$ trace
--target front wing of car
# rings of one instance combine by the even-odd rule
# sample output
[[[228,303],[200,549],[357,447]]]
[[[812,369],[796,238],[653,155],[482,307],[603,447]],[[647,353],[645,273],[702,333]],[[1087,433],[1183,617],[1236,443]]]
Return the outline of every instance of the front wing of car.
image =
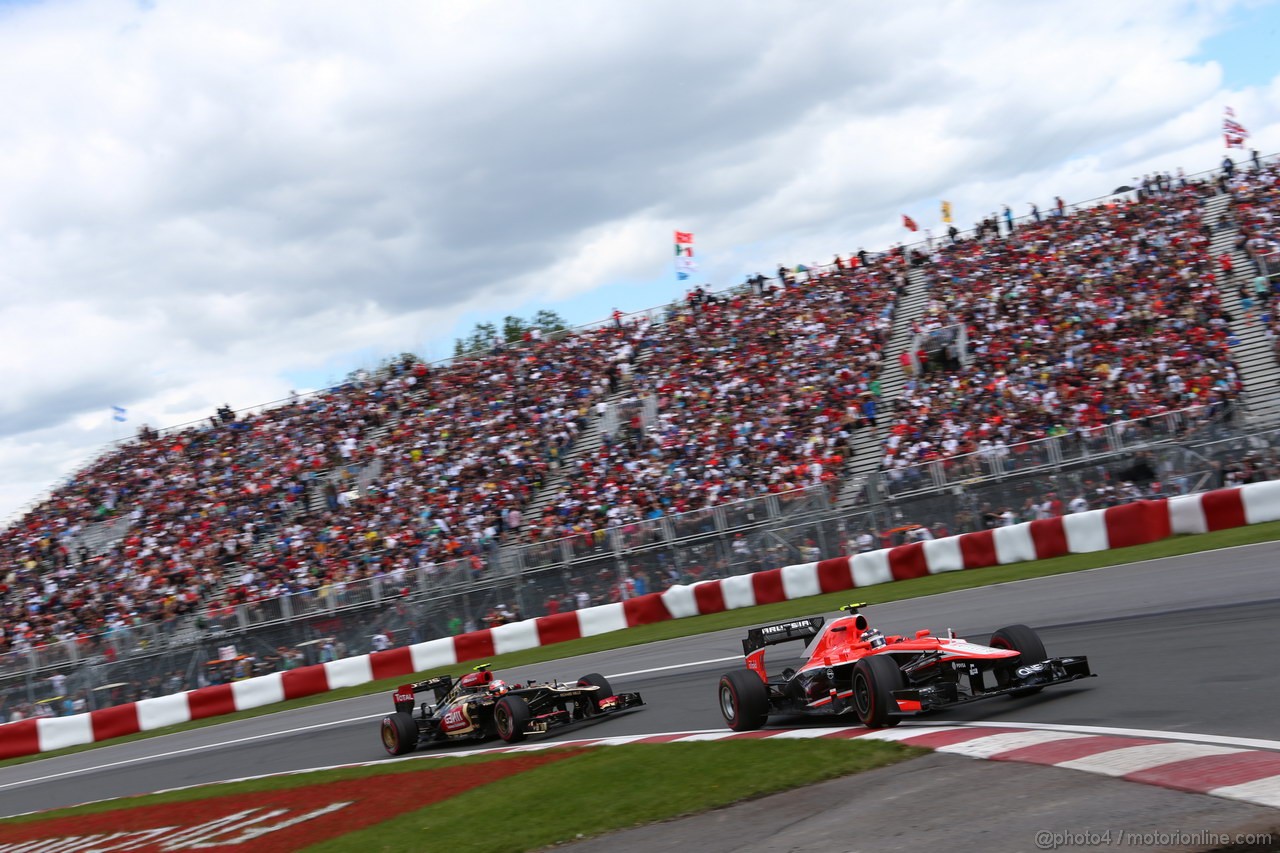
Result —
[[[624,692],[598,699],[596,712],[591,717],[575,719],[571,713],[563,707],[563,700],[591,694],[592,690],[583,690],[575,688],[548,688],[542,696],[528,702],[533,715],[525,727],[525,734],[544,734],[551,729],[565,726],[575,723],[587,723],[602,717],[643,706],[644,701],[639,692]]]
[[[1004,684],[988,684],[987,680],[993,677],[992,670],[973,666],[968,671],[969,693],[961,693],[955,683],[940,683],[892,691],[899,710],[889,712],[896,716],[912,716],[942,708],[951,707],[998,696],[1013,695],[1026,695],[1028,691],[1037,691],[1041,688],[1097,676],[1091,672],[1086,656],[1049,658],[1038,664],[1016,667],[1010,671],[1010,680]]]

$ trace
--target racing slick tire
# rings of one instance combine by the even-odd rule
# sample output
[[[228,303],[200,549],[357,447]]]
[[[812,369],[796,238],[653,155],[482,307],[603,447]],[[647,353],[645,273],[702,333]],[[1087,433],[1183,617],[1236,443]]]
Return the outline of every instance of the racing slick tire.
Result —
[[[527,727],[531,717],[531,712],[525,699],[519,696],[503,696],[493,707],[493,718],[496,731],[499,737],[507,743],[517,743],[525,740]]]
[[[853,672],[853,705],[861,722],[869,728],[894,727],[900,722],[901,718],[891,714],[899,708],[892,694],[894,690],[903,689],[906,685],[902,671],[891,657],[883,655],[875,655],[858,660]]]
[[[997,682],[1002,688],[1008,683],[1015,667],[1042,663],[1048,657],[1043,643],[1035,630],[1025,625],[1018,624],[1001,628],[994,633],[989,644],[992,648],[1011,649],[1019,652],[1019,656],[1010,663],[994,669]],[[1023,697],[1033,695],[1041,691],[1043,687],[1031,687],[1011,692],[1012,697]]]
[[[720,679],[718,691],[720,709],[727,725],[734,731],[750,731],[760,729],[767,721],[770,708],[767,689],[759,675],[747,668],[725,673]]]
[[[417,747],[419,736],[418,724],[410,712],[396,712],[383,718],[381,725],[381,737],[384,747],[389,754],[395,756],[403,755],[414,751]]]
[[[608,680],[602,675],[598,673],[590,673],[580,678],[577,682],[578,686],[593,686],[598,688],[594,696],[590,697],[586,705],[587,716],[593,715],[600,712],[599,700],[603,698],[607,698],[615,695]]]

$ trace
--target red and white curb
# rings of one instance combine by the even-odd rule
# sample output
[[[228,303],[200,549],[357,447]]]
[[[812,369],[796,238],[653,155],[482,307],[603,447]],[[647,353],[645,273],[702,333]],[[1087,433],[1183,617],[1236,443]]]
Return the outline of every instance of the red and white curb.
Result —
[[[1080,726],[1032,727],[1028,724],[907,725],[891,729],[872,730],[859,727],[831,727],[769,730],[741,733],[724,730],[671,733],[535,743],[407,757],[398,760],[494,753],[507,753],[556,748],[755,739],[838,739],[891,741],[944,753],[985,760],[1017,762],[1070,769],[1130,781],[1280,809],[1280,741],[1150,732],[1150,736],[1122,736],[1106,733],[1111,730]],[[1194,742],[1190,739],[1219,741],[1215,743]],[[1251,746],[1232,746],[1227,743],[1243,743]]]
[[[859,726],[764,730],[741,733],[721,729],[551,741],[417,753],[406,756],[257,775],[154,791],[163,793],[346,768],[378,766],[402,762],[570,748],[719,741],[811,739],[892,741],[941,753],[977,759],[1033,764],[1075,770],[1129,781],[1280,809],[1280,741],[1225,736],[1087,726],[1015,723],[907,724],[891,729],[870,730]]]

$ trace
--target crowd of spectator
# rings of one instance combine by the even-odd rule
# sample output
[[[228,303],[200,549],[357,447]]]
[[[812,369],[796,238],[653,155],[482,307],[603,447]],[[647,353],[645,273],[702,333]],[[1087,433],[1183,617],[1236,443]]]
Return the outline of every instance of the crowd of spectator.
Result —
[[[1220,266],[1210,254],[1211,225],[1202,221],[1202,200],[1213,187],[1159,175],[1144,180],[1133,197],[1069,212],[1061,205],[1051,214],[997,228],[995,218],[971,240],[956,240],[940,248],[926,268],[928,305],[916,328],[924,336],[953,333],[949,345],[918,353],[920,368],[894,406],[883,459],[890,478],[901,477],[909,464],[973,454],[1003,456],[1015,463],[1026,442],[1054,436],[1082,436],[1103,425],[1195,407],[1226,411],[1241,385],[1230,355],[1230,314],[1223,308]]]
[[[529,532],[531,541],[596,536],[611,529],[626,532],[637,522],[766,495],[835,484],[849,452],[852,432],[874,421],[883,346],[888,342],[896,293],[901,285],[901,257],[892,255],[866,264],[841,262],[833,270],[771,287],[719,297],[696,290],[660,324],[641,323],[643,357],[636,362],[629,394],[654,400],[654,415],[647,424],[638,407],[615,435],[608,435],[599,449],[574,460]]]
[[[1231,173],[1224,181],[1223,189],[1231,195],[1226,211],[1215,225],[1218,230],[1233,230],[1233,248],[1244,252],[1252,265],[1244,269],[1231,269],[1244,315],[1243,322],[1260,324],[1276,357],[1280,361],[1280,275],[1280,164],[1263,165],[1256,157],[1251,168],[1231,168]]]

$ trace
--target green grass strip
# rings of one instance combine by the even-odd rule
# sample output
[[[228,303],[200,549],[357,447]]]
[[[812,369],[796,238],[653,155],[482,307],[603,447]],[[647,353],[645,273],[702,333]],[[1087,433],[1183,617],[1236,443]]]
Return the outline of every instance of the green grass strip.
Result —
[[[927,752],[893,743],[867,741],[763,740],[755,741],[681,743],[594,748],[574,757],[497,781],[426,808],[391,819],[383,824],[306,848],[313,853],[443,850],[453,853],[515,853],[712,810],[733,803],[881,767]]]
[[[1280,540],[1280,521],[1202,534],[1179,536],[1157,542],[1125,548],[948,573],[773,604],[663,622],[490,658],[495,669],[502,670],[569,657],[836,610],[852,598],[877,604],[997,584],[1270,541]],[[236,713],[119,738],[105,743],[115,744],[375,693],[387,693],[408,679],[402,676]],[[98,748],[105,744],[98,743],[1,761],[3,766]],[[422,675],[465,670],[466,664],[432,670]]]

